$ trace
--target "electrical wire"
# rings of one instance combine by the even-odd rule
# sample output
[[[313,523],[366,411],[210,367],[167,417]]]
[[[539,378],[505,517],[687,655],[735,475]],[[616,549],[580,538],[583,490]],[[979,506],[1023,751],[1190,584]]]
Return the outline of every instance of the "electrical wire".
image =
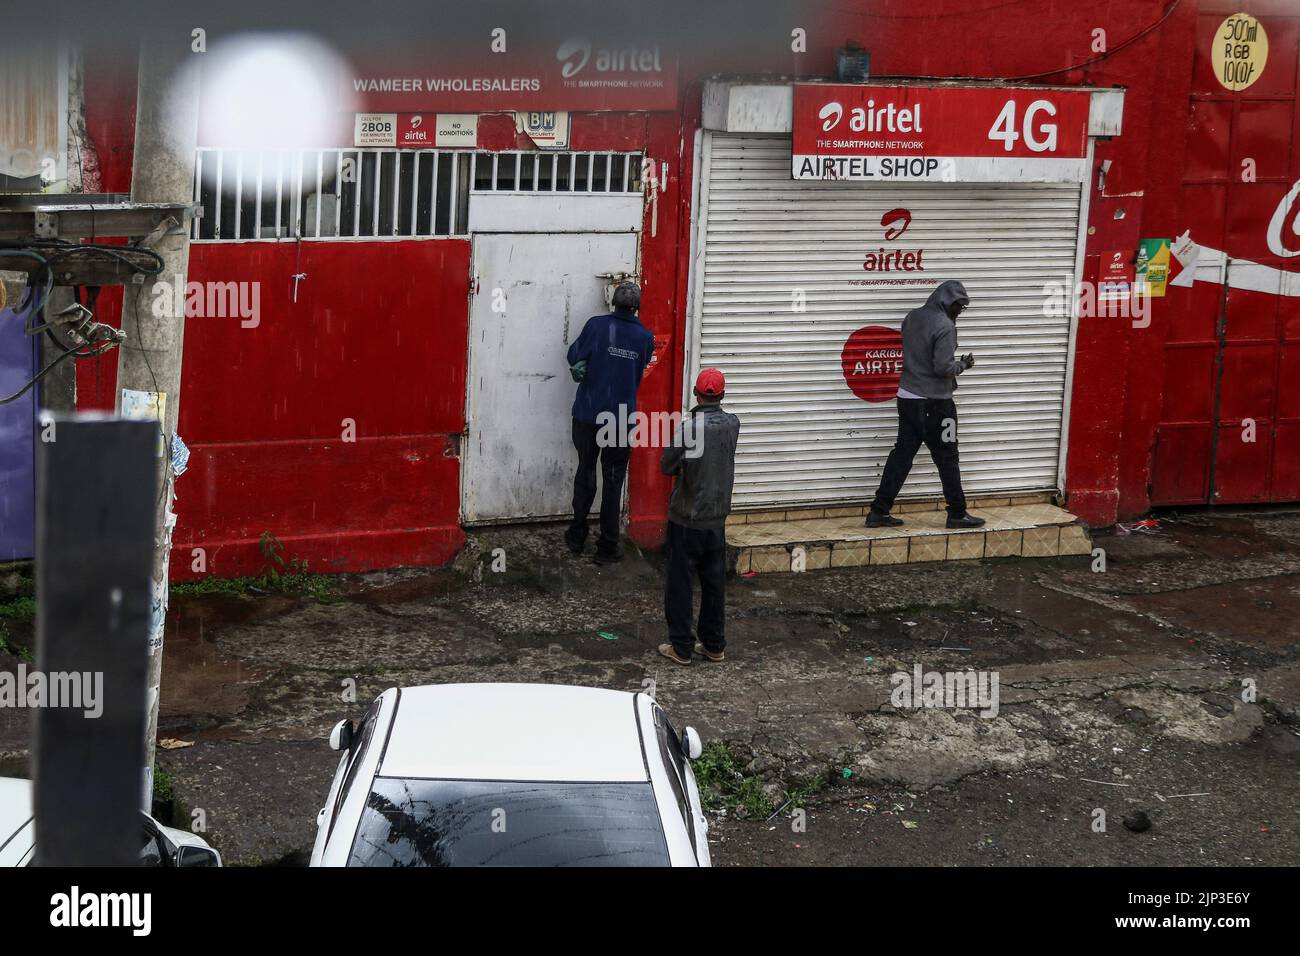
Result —
[[[58,240],[36,240],[23,248],[0,247],[5,254],[19,256],[35,260],[39,265],[28,277],[27,291],[17,311],[28,311],[29,316],[24,325],[26,335],[35,335],[55,324],[48,321],[46,311],[54,282],[54,264],[62,260],[77,257],[87,258],[89,253],[106,256],[125,264],[133,273],[152,277],[160,274],[166,266],[162,257],[152,249],[132,246],[124,247],[93,243],[74,243]],[[37,291],[36,282],[41,282],[43,295],[41,309],[31,310]],[[152,258],[153,266],[144,266],[122,250]],[[38,324],[31,324],[34,316]]]
[[[945,76],[935,75],[905,74],[873,77],[873,79],[912,79],[941,81],[970,80],[1001,82],[1017,82],[1043,78],[1082,69],[1108,59],[1145,37],[1163,25],[1181,4],[1182,0],[1172,0],[1171,4],[1158,19],[1133,35],[1105,52],[1078,63],[1054,69],[1034,73],[1012,76],[978,77],[951,75]],[[886,19],[905,19],[908,17],[900,16],[865,14]]]
[[[108,343],[99,348],[96,352],[85,355],[81,355],[73,351],[68,351],[57,357],[42,369],[18,391],[11,395],[0,399],[0,405],[5,405],[17,400],[58,365],[69,358],[89,358],[96,357],[112,348],[113,343]]]
[[[93,243],[73,243],[57,240],[37,240],[26,247],[0,246],[3,254],[35,260],[38,267],[28,274],[26,291],[15,312],[25,312],[24,333],[29,336],[45,333],[48,338],[62,353],[44,367],[14,394],[0,398],[0,406],[15,402],[60,364],[70,358],[77,360],[97,358],[117,345],[117,341],[89,342],[85,346],[69,347],[52,333],[59,323],[47,321],[47,311],[54,284],[54,263],[76,256],[86,257],[87,253],[102,254],[123,263],[135,274],[154,276],[161,274],[165,266],[163,258],[153,250],[141,247],[122,247]],[[122,252],[124,248],[134,253],[152,257],[153,267],[143,265]],[[144,287],[142,283],[137,285],[135,306],[138,311],[140,293]],[[157,391],[157,380],[145,352],[145,359]],[[92,305],[97,299],[97,294],[87,293]],[[33,316],[39,317],[36,325],[30,321]],[[44,256],[37,249],[53,253]]]
[[[1174,0],[1162,16],[1157,20],[1131,37],[1103,53],[1075,65],[1054,70],[1005,78],[1012,81],[1028,80],[1057,74],[1082,69],[1111,57],[1149,34],[1164,24],[1178,7],[1182,0]]]

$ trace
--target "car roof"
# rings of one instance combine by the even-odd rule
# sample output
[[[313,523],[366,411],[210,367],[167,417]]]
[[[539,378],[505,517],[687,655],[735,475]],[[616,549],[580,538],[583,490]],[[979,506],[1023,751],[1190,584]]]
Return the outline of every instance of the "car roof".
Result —
[[[585,687],[535,684],[471,683],[403,688],[377,776],[440,779],[593,782],[647,782],[648,778],[633,693]]]

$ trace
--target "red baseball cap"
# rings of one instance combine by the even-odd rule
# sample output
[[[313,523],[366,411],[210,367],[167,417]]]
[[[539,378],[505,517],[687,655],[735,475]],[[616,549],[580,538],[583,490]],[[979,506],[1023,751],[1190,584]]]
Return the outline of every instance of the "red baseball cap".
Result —
[[[716,368],[705,368],[698,375],[695,385],[695,393],[711,397],[721,396],[725,390],[725,379],[723,373]]]

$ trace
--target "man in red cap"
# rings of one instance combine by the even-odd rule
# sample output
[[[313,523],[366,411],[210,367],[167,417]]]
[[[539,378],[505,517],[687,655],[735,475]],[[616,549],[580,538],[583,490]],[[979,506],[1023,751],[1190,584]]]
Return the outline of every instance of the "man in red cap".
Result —
[[[678,664],[689,665],[695,650],[714,663],[724,660],[726,550],[725,523],[730,511],[736,449],[740,425],[738,417],[721,409],[726,384],[721,370],[707,367],[698,374],[694,390],[697,401],[677,430],[672,446],[665,449],[661,458],[661,472],[678,477],[670,500],[666,550],[665,613],[671,642],[660,644],[657,652]],[[692,634],[694,576],[700,578],[701,598],[697,632],[698,644]]]

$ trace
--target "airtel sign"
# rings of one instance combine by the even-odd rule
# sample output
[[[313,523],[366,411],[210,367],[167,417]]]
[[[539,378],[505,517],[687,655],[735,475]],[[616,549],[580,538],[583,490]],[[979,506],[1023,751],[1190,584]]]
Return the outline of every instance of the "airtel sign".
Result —
[[[982,88],[864,85],[796,84],[794,94],[792,178],[800,179],[917,180],[964,181],[1080,181],[1086,173],[1087,131],[1091,96],[1088,90]]]

